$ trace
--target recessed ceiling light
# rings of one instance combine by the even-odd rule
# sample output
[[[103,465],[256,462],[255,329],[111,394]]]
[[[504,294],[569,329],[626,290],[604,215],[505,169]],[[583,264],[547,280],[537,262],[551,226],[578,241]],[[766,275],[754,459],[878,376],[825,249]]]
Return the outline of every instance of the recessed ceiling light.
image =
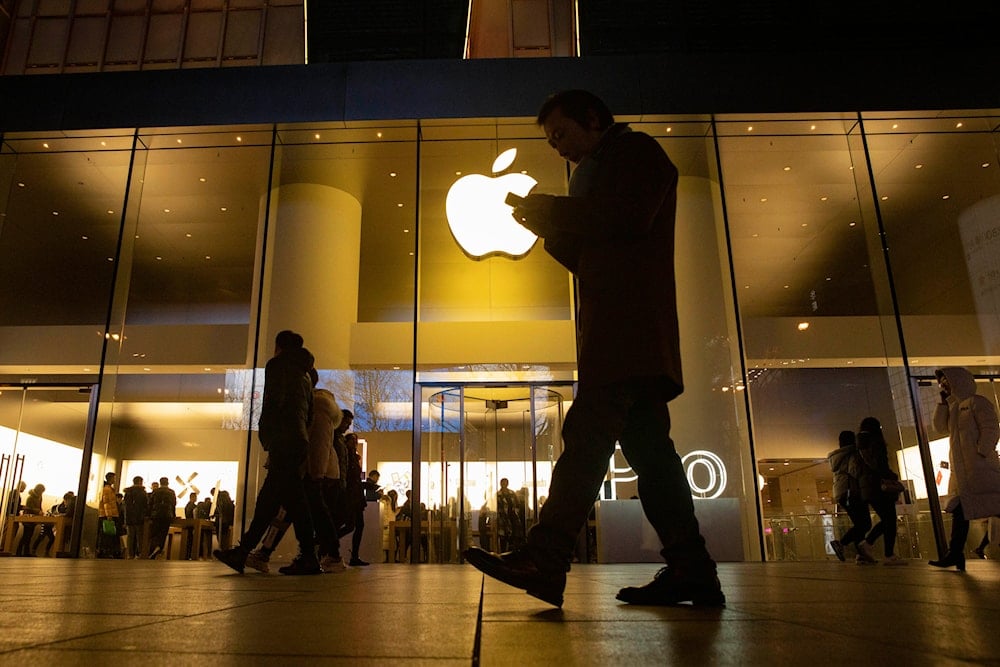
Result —
[[[821,199],[819,200],[823,201],[827,201],[828,199],[828,197],[827,196],[823,196],[819,198]]]
[[[854,227],[858,224],[857,223],[856,221],[853,221],[849,222],[849,224],[850,227]]]
[[[397,172],[396,172],[392,171],[394,172],[389,172],[389,176],[394,178],[395,177],[397,176]]]
[[[45,148],[49,148],[49,144],[47,142],[43,142],[42,146]]]
[[[668,133],[672,132],[672,127],[668,126],[666,129],[667,134]]]
[[[748,126],[747,129],[748,133],[749,132],[753,131],[753,126]]]
[[[983,168],[987,168],[991,165],[990,164],[989,162],[985,162],[981,164],[982,169]],[[23,188],[23,184],[18,184],[21,185]]]
[[[808,223],[801,223],[801,227],[806,228],[804,227],[808,227]]]
[[[17,185],[22,188],[26,187],[24,182],[18,182]],[[987,162],[987,165],[983,165],[986,166],[989,164]]]
[[[765,203],[763,202],[767,202],[767,198],[766,197],[762,197],[761,199],[760,197],[760,202]]]
[[[827,277],[826,276],[825,281],[832,281],[832,277]]]
[[[205,258],[206,260],[210,260],[211,258],[211,256],[210,255],[206,255]]]
[[[172,210],[168,208],[164,208],[163,211],[165,213],[170,213],[171,211]]]
[[[410,230],[408,229],[403,229],[404,234],[405,233],[409,233]]]
[[[787,171],[786,172],[791,170],[791,167],[789,166],[784,166],[783,169],[783,171]]]
[[[397,203],[397,207],[401,208],[405,205],[402,203]]]
[[[112,215],[114,214],[114,211],[110,209],[108,209],[107,212],[107,214]]]
[[[81,238],[83,240],[89,240],[89,237],[85,235],[82,235]]]
[[[460,171],[456,171],[455,174],[457,176],[461,176],[462,174],[462,172]]]
[[[790,287],[790,285],[783,285],[784,289],[789,289]]]
[[[881,198],[882,201],[886,201],[889,197],[887,195],[883,195]]]
[[[151,371],[151,368],[149,367],[144,367],[143,370],[147,372]]]
[[[920,163],[917,164],[913,166],[917,169],[922,169],[924,165]]]
[[[236,139],[237,142],[242,142],[242,138],[241,136],[237,136]]]
[[[414,254],[415,253],[411,251],[407,254],[410,256],[413,256]]]
[[[225,212],[229,209],[226,207],[220,207],[220,211],[223,212]]]
[[[162,256],[156,256],[155,259],[159,261],[160,260],[162,260]]]
[[[209,367],[204,367],[203,370],[207,372],[213,370]]]
[[[950,195],[949,195],[945,194],[947,195],[942,195],[942,199],[945,200],[949,199],[950,197]]]
[[[106,147],[107,145],[106,141],[101,141],[100,144],[102,147]]]
[[[106,257],[107,261],[112,262],[114,261],[114,258],[112,257]]]
[[[59,212],[57,211],[52,211],[52,215],[54,216],[58,216],[59,214]]]
[[[891,127],[892,129],[896,129],[898,128],[898,124],[893,123]]]
[[[193,236],[189,233],[186,233],[185,236],[186,238],[190,238]]]
[[[205,177],[201,177],[200,176],[199,181],[203,183],[206,182],[207,179]]]
[[[817,126],[815,125],[811,125],[810,128],[811,131],[816,129]]]
[[[744,285],[744,289],[749,289],[750,287],[750,285]]]
[[[756,233],[752,234],[753,239],[754,238],[759,238],[759,233]]]
[[[810,325],[810,323],[806,321],[802,321],[804,322],[799,322],[797,325],[797,329],[800,331],[804,331],[808,329]]]
[[[958,128],[959,128],[963,127],[963,123],[960,121],[958,122],[957,122],[955,127]]]
[[[182,139],[179,138],[175,140],[177,144],[182,144]]]
[[[315,139],[320,139],[321,137],[322,136],[318,133],[315,133],[314,136]]]
[[[377,138],[382,138],[382,136],[383,136],[381,131],[380,131],[376,133]]]
[[[401,368],[398,366],[393,366],[393,370],[398,370]]]

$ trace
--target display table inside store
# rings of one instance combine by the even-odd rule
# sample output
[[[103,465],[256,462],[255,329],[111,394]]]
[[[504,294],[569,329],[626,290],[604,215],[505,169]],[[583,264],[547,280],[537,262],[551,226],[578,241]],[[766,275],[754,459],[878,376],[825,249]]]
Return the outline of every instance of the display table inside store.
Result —
[[[215,531],[215,525],[212,521],[205,519],[177,519],[172,520],[171,529],[168,535],[168,545],[165,551],[165,558],[170,559],[188,560],[212,559],[212,542]],[[175,537],[179,537],[176,553],[173,547]]]
[[[8,556],[13,555],[16,549],[15,538],[20,539],[20,532],[16,527],[27,525],[37,525],[32,537],[32,542],[37,539],[41,532],[38,525],[51,525],[56,538],[50,553],[57,554],[65,550],[66,524],[67,516],[18,515],[20,516],[8,516],[4,533],[4,541],[0,554]]]

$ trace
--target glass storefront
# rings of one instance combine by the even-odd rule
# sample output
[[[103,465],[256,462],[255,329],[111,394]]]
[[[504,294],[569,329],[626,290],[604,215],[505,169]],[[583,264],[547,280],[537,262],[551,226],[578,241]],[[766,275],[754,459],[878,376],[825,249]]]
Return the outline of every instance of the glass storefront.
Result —
[[[73,490],[83,508],[65,551],[92,555],[97,538],[97,500],[106,471],[117,472],[121,490],[140,475],[146,488],[165,477],[183,507],[192,493],[199,502],[225,489],[236,501],[236,532],[249,518],[265,462],[255,432],[265,365],[278,330],[291,328],[303,334],[324,386],[354,415],[365,471],[379,469],[383,488],[424,507],[421,521],[395,522],[373,505],[366,523],[368,559],[455,562],[469,543],[494,547],[531,527],[561,446],[558,429],[573,398],[576,353],[574,279],[535,242],[512,249],[474,245],[475,226],[487,224],[488,198],[465,214],[454,203],[469,183],[487,189],[565,193],[569,172],[528,117],[7,134],[0,153],[0,409],[5,504],[23,479],[28,489],[43,483],[46,510]],[[621,117],[659,140],[680,171],[676,259],[686,393],[671,404],[674,439],[684,460],[709,546],[719,560],[832,559],[826,543],[841,531],[825,455],[867,415],[880,419],[912,502],[900,506],[900,556],[933,556],[939,513],[925,481],[941,470],[939,434],[930,433],[934,367],[968,366],[993,397],[1000,340],[998,116],[989,112],[964,112]],[[643,547],[625,555],[609,546],[610,534],[644,534],[634,502],[634,476],[619,452],[612,460],[590,534],[581,537],[580,559],[647,559]],[[520,527],[499,532],[495,518],[501,478],[521,499]]]

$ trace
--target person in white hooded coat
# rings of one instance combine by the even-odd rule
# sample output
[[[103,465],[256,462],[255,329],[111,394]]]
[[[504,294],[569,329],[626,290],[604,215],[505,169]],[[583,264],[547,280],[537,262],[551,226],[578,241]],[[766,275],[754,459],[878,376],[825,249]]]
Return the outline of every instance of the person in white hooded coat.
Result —
[[[1000,460],[996,448],[1000,433],[1000,424],[994,404],[988,399],[977,394],[974,377],[968,370],[958,367],[947,367],[935,371],[941,391],[941,401],[936,407],[933,417],[933,425],[936,431],[948,433],[950,440],[950,476],[948,493],[949,499],[945,509],[953,514],[952,529],[948,552],[941,558],[929,564],[939,567],[956,566],[960,571],[965,569],[964,549],[969,530],[969,520],[1000,515]]]

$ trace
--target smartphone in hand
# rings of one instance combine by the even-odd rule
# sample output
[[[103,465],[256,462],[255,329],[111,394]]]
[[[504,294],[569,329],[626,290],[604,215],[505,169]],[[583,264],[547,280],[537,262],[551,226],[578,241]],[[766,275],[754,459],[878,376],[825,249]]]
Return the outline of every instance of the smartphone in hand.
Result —
[[[522,204],[525,198],[513,192],[509,192],[504,200],[506,204],[512,207],[516,207]]]

